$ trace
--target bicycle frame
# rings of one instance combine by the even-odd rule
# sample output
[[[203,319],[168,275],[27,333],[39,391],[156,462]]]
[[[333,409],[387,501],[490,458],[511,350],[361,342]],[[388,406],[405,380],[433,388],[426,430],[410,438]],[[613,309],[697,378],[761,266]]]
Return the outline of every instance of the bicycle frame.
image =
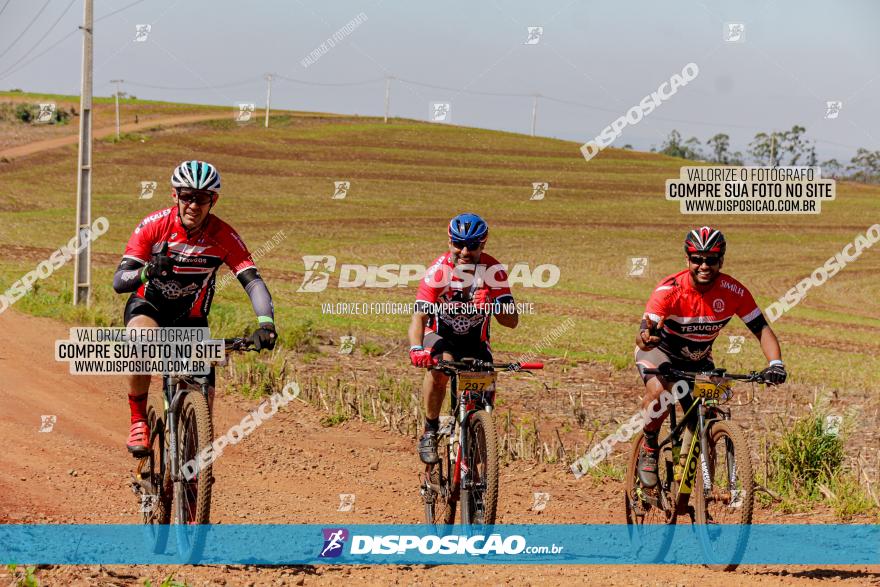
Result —
[[[494,391],[494,381],[491,389],[474,395],[472,401],[464,401],[464,394],[473,392],[464,392],[459,397],[458,388],[458,373],[454,371],[450,374],[450,388],[451,392],[450,411],[452,422],[449,434],[450,440],[454,437],[456,421],[459,426],[457,451],[453,458],[455,443],[449,442],[450,455],[449,462],[454,463],[451,475],[453,493],[457,487],[464,491],[469,491],[471,486],[471,470],[466,461],[469,447],[468,442],[468,427],[471,414],[482,409],[491,413],[493,409]]]
[[[691,403],[685,410],[678,423],[675,406],[679,401],[671,402],[667,409],[670,420],[670,432],[658,445],[659,450],[671,443],[672,461],[673,470],[679,466],[683,439],[683,432],[686,426],[692,431],[680,481],[675,493],[676,512],[682,513],[686,507],[693,489],[697,471],[697,459],[699,459],[704,491],[708,495],[712,489],[712,480],[707,462],[708,433],[713,422],[730,419],[730,411],[720,407],[714,399],[708,400],[702,397],[694,399],[691,395],[696,375],[709,375],[734,380],[742,380],[756,382],[764,382],[756,372],[746,375],[728,375],[722,368],[701,373],[688,373],[675,370],[669,373],[687,382],[690,389],[687,397]],[[650,369],[646,373],[663,375],[659,369]],[[673,473],[673,482],[679,481]]]
[[[180,408],[185,397],[188,393],[195,392],[192,386],[197,386],[207,402],[209,398],[209,382],[207,376],[180,376],[163,374],[163,395],[164,411],[168,436],[168,442],[166,446],[166,453],[163,457],[160,472],[164,476],[164,468],[167,462],[170,469],[171,482],[176,484],[185,480],[180,472],[181,464],[178,459],[177,434],[178,419],[180,415]]]

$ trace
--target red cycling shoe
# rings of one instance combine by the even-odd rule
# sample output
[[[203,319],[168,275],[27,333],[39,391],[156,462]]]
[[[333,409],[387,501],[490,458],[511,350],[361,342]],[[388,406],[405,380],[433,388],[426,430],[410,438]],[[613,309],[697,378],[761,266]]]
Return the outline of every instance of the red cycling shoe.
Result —
[[[127,448],[132,455],[137,458],[141,458],[147,456],[150,451],[150,430],[148,424],[144,421],[138,421],[131,425],[127,444]]]

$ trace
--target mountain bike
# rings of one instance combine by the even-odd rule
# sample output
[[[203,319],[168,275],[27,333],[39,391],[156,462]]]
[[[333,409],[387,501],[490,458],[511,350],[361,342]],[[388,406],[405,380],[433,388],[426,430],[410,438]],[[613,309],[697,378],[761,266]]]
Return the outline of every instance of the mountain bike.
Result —
[[[131,486],[134,493],[139,497],[143,524],[154,553],[165,552],[173,504],[178,554],[186,561],[199,559],[204,545],[204,532],[210,516],[211,489],[214,481],[211,464],[201,466],[188,477],[184,471],[184,464],[196,460],[201,450],[213,443],[213,425],[209,404],[209,377],[166,373],[162,375],[164,410],[160,417],[151,404],[148,408],[147,417],[150,430],[151,452],[139,460]],[[226,351],[254,351],[252,338],[232,338],[223,340]]]
[[[674,369],[667,364],[658,369],[645,369],[643,373],[660,375],[669,381],[678,380],[688,383],[689,394],[681,398],[683,415],[678,422],[674,401],[667,406],[669,434],[658,444],[658,484],[651,488],[643,487],[638,476],[638,457],[644,434],[640,433],[634,438],[626,479],[626,518],[634,544],[653,561],[658,562],[668,553],[678,516],[688,515],[697,533],[707,566],[730,571],[737,567],[747,544],[754,503],[754,478],[748,438],[744,430],[731,420],[731,410],[721,407],[732,398],[734,381],[764,384],[764,380],[758,372],[731,374],[722,368],[698,372],[686,372]]]
[[[461,501],[461,524],[490,525],[495,523],[498,497],[499,459],[496,428],[492,416],[495,394],[496,369],[511,372],[527,372],[531,369],[542,369],[544,364],[537,362],[513,363],[496,363],[469,358],[458,361],[440,360],[431,368],[442,371],[449,376],[451,389],[450,414],[438,431],[438,450],[440,462],[426,467],[421,480],[420,493],[424,503],[426,522],[430,524],[454,524],[457,505]]]

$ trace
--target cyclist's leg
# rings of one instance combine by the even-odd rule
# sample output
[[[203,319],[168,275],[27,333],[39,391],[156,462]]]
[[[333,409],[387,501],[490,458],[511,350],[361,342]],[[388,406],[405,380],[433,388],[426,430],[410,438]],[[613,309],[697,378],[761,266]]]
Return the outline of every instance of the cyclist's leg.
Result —
[[[147,422],[147,411],[148,395],[151,378],[149,374],[127,376],[128,382],[128,397],[130,409],[130,429],[126,447],[134,457],[141,457],[148,453],[150,446],[150,432]],[[158,313],[153,305],[145,300],[132,296],[127,304],[125,310],[124,321],[127,328],[155,328],[159,327]]]
[[[644,439],[640,449],[638,468],[641,482],[648,487],[652,487],[658,483],[657,466],[658,438],[660,429],[667,415],[667,411],[659,409],[661,395],[666,390],[670,389],[671,383],[659,376],[645,374],[643,370],[658,368],[662,365],[671,362],[668,356],[657,348],[646,352],[638,348],[635,355],[637,367],[645,385],[645,392],[642,403],[643,412],[646,416],[646,421],[643,428]]]
[[[439,461],[439,456],[437,452],[437,432],[439,428],[439,417],[445,395],[448,376],[438,370],[428,369],[422,383],[425,406],[425,426],[423,434],[419,442],[418,449],[421,460],[427,464],[433,464]],[[447,341],[434,333],[428,333],[424,339],[424,346],[431,349],[431,354],[433,358],[453,360],[453,355]]]

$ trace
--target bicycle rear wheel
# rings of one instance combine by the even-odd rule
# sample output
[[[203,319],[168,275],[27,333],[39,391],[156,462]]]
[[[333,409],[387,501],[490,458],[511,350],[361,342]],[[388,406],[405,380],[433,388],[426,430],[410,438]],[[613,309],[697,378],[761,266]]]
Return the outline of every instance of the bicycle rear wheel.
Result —
[[[469,468],[471,483],[469,490],[462,490],[462,524],[489,525],[495,524],[498,496],[498,470],[499,464],[496,429],[490,413],[479,409],[469,417],[466,462]]]
[[[431,484],[449,491],[448,495],[444,496],[432,490],[429,498],[425,498],[425,509],[426,523],[436,525],[450,525],[454,524],[457,505],[457,500],[453,497],[451,484],[454,462],[450,462],[449,447],[449,436],[441,435],[438,439],[438,452],[440,456],[440,462],[432,466],[429,473],[429,479]]]
[[[201,391],[188,392],[183,401],[178,422],[178,461],[182,479],[175,484],[175,520],[177,527],[178,553],[188,561],[198,559],[201,555],[204,544],[204,533],[202,525],[209,524],[212,480],[212,466],[208,464],[198,467],[193,476],[188,479],[184,475],[184,465],[191,461],[197,461],[198,454],[213,441],[213,428],[207,402]]]
[[[667,554],[673,538],[674,529],[677,519],[674,504],[669,503],[668,497],[673,481],[673,466],[671,452],[666,446],[658,455],[658,484],[652,488],[642,487],[638,474],[639,448],[643,441],[644,435],[641,431],[633,440],[625,483],[625,513],[631,542],[636,557],[643,562],[661,562]]]
[[[738,425],[730,421],[719,421],[712,424],[708,434],[707,461],[711,490],[706,492],[703,474],[697,475],[694,499],[698,535],[710,567],[728,571],[734,570],[739,564],[747,543],[753,510],[754,494],[754,481],[750,450],[746,434]]]

